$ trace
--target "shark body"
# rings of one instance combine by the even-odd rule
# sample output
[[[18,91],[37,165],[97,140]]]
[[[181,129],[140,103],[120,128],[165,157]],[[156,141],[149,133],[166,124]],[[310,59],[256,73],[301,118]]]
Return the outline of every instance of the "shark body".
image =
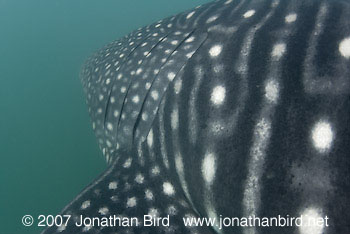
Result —
[[[229,0],[210,3],[139,29],[105,47],[89,59],[81,74],[93,127],[102,150],[109,165],[108,169],[61,211],[73,217],[67,225],[49,228],[42,233],[272,233],[299,233],[317,234],[350,233],[349,221],[350,193],[349,123],[350,103],[350,3],[345,1],[297,1],[282,1]],[[220,224],[220,219],[236,217],[279,217],[277,215],[298,217],[302,215],[311,218],[329,218],[328,225],[305,225],[279,228],[245,227]],[[140,222],[136,225],[112,226],[77,226],[81,217],[135,217]],[[184,219],[207,217],[215,220],[213,225],[185,226]],[[146,226],[143,222],[145,216],[169,218],[170,226],[163,224]]]

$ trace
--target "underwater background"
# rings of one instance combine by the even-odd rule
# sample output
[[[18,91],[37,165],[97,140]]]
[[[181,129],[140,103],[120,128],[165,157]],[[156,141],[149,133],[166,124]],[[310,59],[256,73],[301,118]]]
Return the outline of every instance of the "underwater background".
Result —
[[[106,44],[121,37],[139,27],[147,25],[161,19],[210,1],[211,0],[127,0],[15,0],[0,0],[0,148],[0,234],[16,234],[39,233],[44,229],[37,226],[37,215],[55,215],[87,185],[107,168],[92,130],[85,102],[85,98],[79,78],[80,69],[83,63],[92,53]],[[32,227],[24,227],[21,220],[24,215],[32,215],[35,221]]]

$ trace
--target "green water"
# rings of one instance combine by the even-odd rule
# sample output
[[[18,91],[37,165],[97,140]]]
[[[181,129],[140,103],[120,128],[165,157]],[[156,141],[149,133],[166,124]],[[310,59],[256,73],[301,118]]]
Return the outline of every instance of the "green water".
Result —
[[[37,221],[32,227],[24,227],[21,222],[22,215],[30,214],[36,219],[39,214],[56,214],[94,178],[106,168],[91,128],[83,92],[78,78],[79,70],[83,62],[91,53],[105,44],[120,37],[136,28],[209,1],[209,0],[176,1],[166,0],[131,1],[111,0],[0,0],[0,155],[1,159],[0,178],[0,234],[39,233],[43,228],[36,227]]]

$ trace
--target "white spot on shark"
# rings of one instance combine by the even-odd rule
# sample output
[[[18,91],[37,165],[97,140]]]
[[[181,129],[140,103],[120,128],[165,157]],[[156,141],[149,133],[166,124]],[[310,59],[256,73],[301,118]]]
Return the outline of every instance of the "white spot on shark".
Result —
[[[66,225],[62,224],[63,225],[59,225],[57,228],[58,233],[59,232],[63,232],[66,228]]]
[[[160,170],[158,166],[154,166],[151,170],[151,174],[154,176],[159,175],[160,171]]]
[[[153,146],[153,130],[151,129],[147,137],[147,143],[150,148]]]
[[[163,185],[163,191],[166,195],[170,196],[174,195],[175,191],[173,185],[169,182],[164,182]]]
[[[102,215],[105,215],[109,213],[109,209],[107,207],[103,207],[99,209],[98,212],[99,213]]]
[[[192,56],[195,52],[194,50],[193,52],[187,53],[186,56],[187,58],[191,58]]]
[[[210,48],[209,53],[211,57],[215,57],[219,55],[220,54],[222,50],[222,46],[220,45],[214,45],[214,46]]]
[[[132,99],[133,102],[137,104],[139,101],[139,96],[137,95],[135,95]]]
[[[324,225],[318,225],[320,224],[316,221],[323,217],[318,209],[314,208],[308,208],[302,212],[303,220],[302,224],[303,225],[299,226],[299,230],[300,234],[321,234],[323,233]]]
[[[350,57],[350,37],[344,39],[340,42],[339,47],[339,51],[343,57],[346,57],[344,58],[349,59]]]
[[[132,198],[128,198],[127,201],[126,207],[129,208],[135,207],[137,205],[137,201],[135,197],[130,197]]]
[[[173,130],[177,129],[178,128],[179,116],[178,109],[176,108],[175,110],[174,108],[171,114],[171,126]]]
[[[81,209],[88,209],[86,208],[90,207],[91,202],[89,201],[91,200],[87,200],[83,202],[81,206]]]
[[[145,191],[145,198],[148,200],[153,200],[154,196],[151,190],[147,189]]]
[[[178,94],[180,93],[182,86],[182,80],[181,79],[177,79],[175,82],[174,87],[175,93]]]
[[[109,198],[114,202],[117,202],[118,200],[118,196],[114,195]]]
[[[254,15],[255,14],[255,10],[249,10],[243,14],[244,19],[245,18],[248,18]]]
[[[177,214],[177,210],[175,206],[174,205],[170,205],[167,209],[167,213],[171,216],[173,216]]]
[[[176,76],[174,72],[169,72],[167,76],[170,81],[172,81],[175,77]]]
[[[110,131],[114,130],[113,129],[113,125],[111,123],[107,123],[107,129]]]
[[[129,168],[130,167],[132,162],[132,158],[129,158],[124,162],[123,167],[125,168]]]
[[[285,21],[286,23],[290,23],[295,22],[297,18],[297,14],[295,13],[291,13],[289,14],[285,17]]]
[[[138,75],[143,71],[142,68],[138,68],[136,72],[137,76]]]
[[[151,87],[151,83],[149,82],[148,81],[145,85],[145,89],[147,90]]]
[[[153,217],[154,218],[158,217],[159,215],[159,214],[158,210],[154,208],[150,208],[148,214],[149,215]]]
[[[113,181],[114,182],[110,182],[108,186],[109,189],[114,190],[117,188],[117,182]]]
[[[211,95],[211,102],[215,105],[220,105],[224,102],[226,93],[226,91],[224,87],[219,85],[219,86],[214,87],[214,88]]]
[[[194,15],[195,11],[193,11],[189,13],[186,17],[186,19],[188,19],[192,17]]]
[[[84,232],[88,232],[91,228],[92,230],[92,225],[86,225],[88,226],[84,226],[82,230]]]
[[[265,97],[268,101],[272,103],[276,103],[279,95],[279,85],[277,81],[272,79],[271,79],[269,80],[268,80],[265,86]]]
[[[113,117],[118,117],[119,113],[116,109],[113,114],[115,116]]]
[[[322,153],[330,149],[333,141],[334,135],[332,129],[332,128],[329,122],[321,120],[322,121],[317,122],[313,128],[312,131],[312,139],[314,147],[320,152]]]
[[[271,56],[277,59],[280,59],[282,57],[286,50],[286,46],[285,43],[279,43],[277,44],[274,45],[271,55],[273,55]]]
[[[208,23],[208,24],[215,21],[218,17],[217,15],[213,15],[215,16],[211,16],[211,17],[207,19],[206,23]]]
[[[143,121],[145,121],[149,118],[148,117],[147,113],[142,113],[142,115],[141,116]]]
[[[157,91],[153,91],[151,92],[151,96],[154,100],[158,100],[159,97],[159,93]]]
[[[144,176],[141,174],[137,174],[136,179],[135,177],[135,182],[139,184],[142,184],[144,181]]]
[[[204,157],[202,164],[201,170],[203,177],[205,181],[208,185],[211,185],[214,179],[216,170],[216,164],[215,155],[212,153],[207,153]]]
[[[192,36],[188,38],[184,41],[187,43],[193,42],[195,38],[196,37]]]

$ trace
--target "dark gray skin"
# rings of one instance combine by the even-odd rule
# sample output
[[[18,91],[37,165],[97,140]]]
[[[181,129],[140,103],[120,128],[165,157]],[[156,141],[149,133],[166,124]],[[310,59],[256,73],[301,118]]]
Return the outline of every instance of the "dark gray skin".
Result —
[[[350,5],[348,1],[317,0],[271,1],[238,0],[213,2],[137,30],[100,50],[86,64],[81,75],[95,132],[110,167],[63,209],[62,214],[73,215],[66,226],[48,228],[44,233],[260,233],[343,234],[350,233],[349,141],[350,43]],[[221,227],[219,222],[204,227],[185,227],[183,217],[209,217],[217,221],[226,217],[278,217],[294,217],[323,218],[324,225],[281,227]],[[80,215],[99,218],[112,216],[137,217],[140,225],[129,227],[77,227],[73,221],[80,219]],[[146,214],[170,218],[170,226],[143,227],[141,223]]]

